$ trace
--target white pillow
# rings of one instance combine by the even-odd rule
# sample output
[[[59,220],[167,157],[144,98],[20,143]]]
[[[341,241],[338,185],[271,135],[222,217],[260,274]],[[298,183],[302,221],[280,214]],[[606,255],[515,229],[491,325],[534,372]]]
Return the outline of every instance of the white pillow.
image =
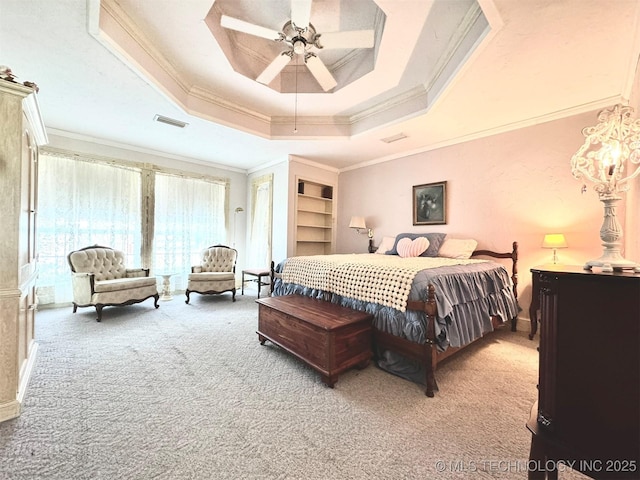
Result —
[[[419,257],[423,253],[428,249],[429,245],[429,240],[425,237],[419,237],[413,240],[409,238],[405,237],[398,241],[396,248],[400,257],[405,258]]]
[[[470,239],[462,239],[446,238],[438,252],[438,256],[442,257],[460,259],[469,259],[477,246],[477,241]]]
[[[395,241],[395,237],[385,236],[384,236],[378,248],[375,253],[380,254],[385,254],[385,253],[393,248]]]

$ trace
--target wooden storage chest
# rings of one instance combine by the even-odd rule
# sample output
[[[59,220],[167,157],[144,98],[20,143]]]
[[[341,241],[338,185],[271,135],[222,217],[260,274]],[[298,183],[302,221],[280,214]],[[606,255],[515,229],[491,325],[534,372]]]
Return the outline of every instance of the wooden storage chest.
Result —
[[[257,333],[261,344],[268,340],[298,357],[320,373],[324,383],[332,388],[337,381],[339,374],[352,367],[364,368],[368,365],[372,356],[371,339],[371,315],[327,302],[297,295],[258,299],[259,309],[258,329]]]

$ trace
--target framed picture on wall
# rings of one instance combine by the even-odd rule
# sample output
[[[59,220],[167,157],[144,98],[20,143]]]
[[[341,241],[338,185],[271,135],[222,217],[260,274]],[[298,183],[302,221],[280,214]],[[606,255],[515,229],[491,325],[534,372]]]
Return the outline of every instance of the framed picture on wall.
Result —
[[[446,181],[440,182],[413,186],[413,225],[429,225],[446,224]]]

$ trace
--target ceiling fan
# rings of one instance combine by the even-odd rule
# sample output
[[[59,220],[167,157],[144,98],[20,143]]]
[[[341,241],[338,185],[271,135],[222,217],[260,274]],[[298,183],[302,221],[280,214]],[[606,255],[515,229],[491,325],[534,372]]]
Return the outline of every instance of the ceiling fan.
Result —
[[[280,31],[257,25],[225,15],[221,16],[221,26],[230,29],[282,43],[287,45],[288,49],[277,56],[257,78],[258,82],[268,85],[285,67],[297,55],[302,56],[307,67],[325,92],[335,87],[337,83],[332,74],[320,58],[311,49],[344,49],[371,48],[374,44],[374,30],[360,30],[324,33],[318,33],[310,22],[312,0],[291,0],[291,20],[286,22]]]

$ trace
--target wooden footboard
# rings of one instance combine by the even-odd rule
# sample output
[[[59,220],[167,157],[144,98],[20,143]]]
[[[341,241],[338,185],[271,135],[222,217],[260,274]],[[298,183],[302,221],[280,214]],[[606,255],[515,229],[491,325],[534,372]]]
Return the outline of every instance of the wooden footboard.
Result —
[[[373,336],[374,346],[381,350],[389,350],[398,353],[404,357],[419,362],[424,367],[426,384],[426,396],[433,397],[438,387],[435,378],[435,370],[437,363],[437,347],[435,344],[435,323],[437,316],[437,310],[435,288],[431,283],[428,287],[426,302],[418,302],[408,301],[407,308],[411,310],[415,310],[424,311],[426,318],[426,325],[427,329],[425,339],[425,343],[414,342],[391,334],[373,327]]]
[[[516,240],[512,244],[512,252],[495,252],[488,250],[477,250],[472,253],[472,257],[485,256],[494,258],[511,259],[512,263],[512,273],[511,278],[513,286],[512,287],[513,293],[517,304],[518,294],[517,288],[518,282],[518,244]],[[511,331],[516,331],[517,327],[517,316],[511,319]]]
[[[427,328],[425,342],[420,343],[390,334],[373,327],[373,335],[374,345],[380,350],[389,350],[397,353],[408,359],[419,362],[425,372],[426,396],[433,397],[438,388],[435,373],[438,363],[458,352],[469,344],[458,347],[449,347],[443,351],[438,350],[435,340],[435,323],[437,319],[436,293],[432,284],[428,286],[428,300],[424,302],[408,302],[407,309],[423,311],[425,315]],[[494,329],[503,324],[501,317],[492,317],[492,322]]]
[[[407,309],[424,312],[426,319],[426,328],[425,343],[420,343],[405,339],[380,330],[373,327],[373,341],[378,350],[387,350],[395,352],[410,360],[417,361],[424,367],[426,386],[425,395],[431,398],[438,389],[435,377],[435,372],[438,362],[454,354],[469,344],[459,347],[450,347],[441,352],[437,350],[435,330],[435,324],[437,317],[436,291],[434,286],[430,284],[427,289],[427,301],[407,301]],[[512,274],[513,292],[517,302],[518,271],[517,267],[518,255],[518,243],[514,241],[511,252],[496,252],[488,250],[477,250],[473,252],[472,257],[482,256],[512,260]],[[271,290],[275,286],[275,280],[280,275],[275,272],[275,263],[271,262]],[[494,328],[504,323],[500,317],[491,317]],[[517,317],[511,319],[511,330],[515,332],[517,324]]]
[[[375,345],[381,349],[393,351],[409,359],[419,362],[424,367],[426,388],[425,393],[428,397],[433,397],[438,388],[435,378],[435,372],[438,362],[454,354],[469,344],[458,347],[449,347],[443,351],[438,351],[436,344],[435,325],[437,314],[436,294],[434,286],[429,284],[427,294],[427,301],[423,302],[417,301],[407,301],[407,310],[424,311],[426,319],[426,335],[424,344],[411,341],[379,330],[374,327],[373,334]],[[512,278],[514,296],[517,300],[518,271],[517,267],[518,255],[518,243],[514,241],[511,252],[496,252],[488,250],[477,250],[473,252],[472,257],[485,256],[496,258],[510,258],[512,262]],[[505,322],[500,317],[492,317],[492,322],[494,329]],[[511,319],[511,330],[515,332],[517,325],[517,316]]]

